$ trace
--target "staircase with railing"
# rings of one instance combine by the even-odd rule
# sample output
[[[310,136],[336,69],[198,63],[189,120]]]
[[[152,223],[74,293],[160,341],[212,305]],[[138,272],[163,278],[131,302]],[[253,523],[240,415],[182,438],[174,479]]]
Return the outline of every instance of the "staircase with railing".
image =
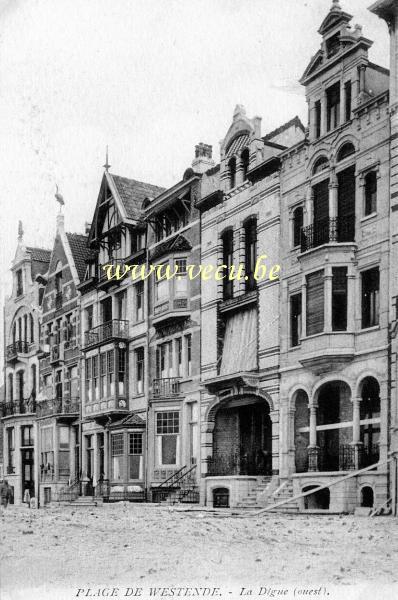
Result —
[[[66,486],[60,489],[59,491],[52,495],[52,499],[57,502],[71,502],[77,499],[81,494],[81,482],[79,477],[77,477]]]
[[[152,487],[151,494],[152,502],[165,502],[169,504],[188,503],[199,503],[199,488],[196,481],[196,465],[189,467],[185,465],[156,487]]]

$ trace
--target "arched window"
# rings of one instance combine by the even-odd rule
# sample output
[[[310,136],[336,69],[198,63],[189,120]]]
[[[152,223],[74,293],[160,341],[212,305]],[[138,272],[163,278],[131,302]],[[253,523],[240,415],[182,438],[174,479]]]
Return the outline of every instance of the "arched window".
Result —
[[[224,301],[233,297],[233,280],[230,280],[228,276],[231,267],[233,263],[233,230],[228,230],[222,235],[223,259],[223,264],[227,267],[227,271],[226,276],[223,280],[223,295]]]
[[[28,340],[28,316],[26,313],[23,318],[24,325],[23,340],[25,342],[29,341]]]
[[[35,364],[34,363],[31,367],[31,395],[34,400],[36,398],[37,378],[37,369]]]
[[[229,189],[231,189],[235,187],[236,183],[236,161],[235,157],[232,157],[229,162],[228,164],[229,174]]]
[[[315,163],[313,169],[313,175],[314,175],[323,171],[329,168],[329,163],[328,159],[324,156],[321,156]]]
[[[16,341],[17,333],[16,328],[17,326],[16,322],[14,322],[12,332],[13,339],[13,343],[14,345]]]
[[[365,186],[365,208],[364,212],[365,216],[375,213],[377,209],[377,175],[376,171],[371,171],[366,174],[364,182]]]
[[[17,379],[16,383],[17,383],[16,395],[18,400],[23,400],[24,396],[24,372],[25,371],[21,370],[17,372]]]
[[[34,341],[34,322],[33,315],[31,314],[29,315],[30,325],[30,342],[33,343]]]
[[[22,321],[21,316],[18,320],[18,341],[22,341]]]
[[[241,156],[242,170],[243,180],[244,182],[247,178],[247,174],[249,169],[250,155],[249,150],[250,149],[246,148],[242,151]]]
[[[257,257],[257,222],[256,218],[251,218],[244,224],[245,234],[245,288],[246,292],[253,291],[256,287],[256,281],[254,278],[255,268]]]
[[[351,142],[346,142],[340,149],[337,156],[337,161],[339,162],[352,155],[355,154],[355,148]]]
[[[13,375],[11,372],[8,376],[8,399],[9,401],[13,401],[14,397],[14,390],[13,379]]]
[[[295,209],[293,213],[293,247],[299,246],[301,242],[301,230],[303,226],[303,207],[300,206]]]

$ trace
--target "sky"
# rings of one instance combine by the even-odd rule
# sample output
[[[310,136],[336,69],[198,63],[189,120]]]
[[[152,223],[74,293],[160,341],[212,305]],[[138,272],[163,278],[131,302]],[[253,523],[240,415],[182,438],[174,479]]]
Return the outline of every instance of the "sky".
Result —
[[[212,144],[216,161],[219,156],[219,142],[226,133],[236,104],[244,104],[249,117],[261,115],[263,135],[297,115],[306,123],[307,111],[303,88],[297,82],[321,43],[318,28],[331,7],[331,0],[0,0],[0,172],[2,176],[2,190],[0,194],[0,287],[3,295],[10,292],[9,268],[16,249],[18,221],[22,219],[26,244],[51,248],[58,208],[54,196],[56,183],[65,199],[65,223],[67,231],[84,232],[84,222],[92,220],[105,160],[105,147],[109,146],[109,162],[113,173],[167,187],[179,181],[194,157],[194,146],[199,142]],[[362,23],[364,34],[375,42],[370,54],[371,60],[388,67],[388,36],[386,24],[366,10],[372,0],[341,0],[342,8],[354,16],[352,23]]]

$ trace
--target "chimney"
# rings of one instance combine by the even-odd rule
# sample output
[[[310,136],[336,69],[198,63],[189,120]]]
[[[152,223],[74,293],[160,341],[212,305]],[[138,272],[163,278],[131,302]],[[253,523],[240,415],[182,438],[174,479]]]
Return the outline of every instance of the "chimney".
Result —
[[[89,235],[91,228],[91,223],[89,222],[85,222],[85,235]]]
[[[215,164],[212,158],[212,146],[201,142],[195,146],[195,157],[192,163],[192,167],[195,173],[199,173],[202,174],[209,169],[215,165]]]

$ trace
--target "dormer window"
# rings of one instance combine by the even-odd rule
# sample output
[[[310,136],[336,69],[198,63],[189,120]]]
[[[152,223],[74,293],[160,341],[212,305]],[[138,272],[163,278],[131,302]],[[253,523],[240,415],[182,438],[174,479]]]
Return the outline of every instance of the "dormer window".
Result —
[[[250,149],[246,148],[242,151],[241,155],[242,171],[243,181],[246,181],[249,168],[250,157],[249,150]]]
[[[22,271],[21,269],[16,272],[17,288],[17,296],[19,296],[23,295],[23,276]]]
[[[236,161],[235,157],[232,157],[229,162],[228,164],[229,172],[229,189],[233,189],[235,187],[236,183]]]
[[[327,58],[331,58],[332,57],[338,53],[340,49],[340,33],[338,32],[327,40],[326,42]]]
[[[327,130],[330,131],[334,129],[340,125],[340,82],[338,82],[326,90],[327,100]]]

